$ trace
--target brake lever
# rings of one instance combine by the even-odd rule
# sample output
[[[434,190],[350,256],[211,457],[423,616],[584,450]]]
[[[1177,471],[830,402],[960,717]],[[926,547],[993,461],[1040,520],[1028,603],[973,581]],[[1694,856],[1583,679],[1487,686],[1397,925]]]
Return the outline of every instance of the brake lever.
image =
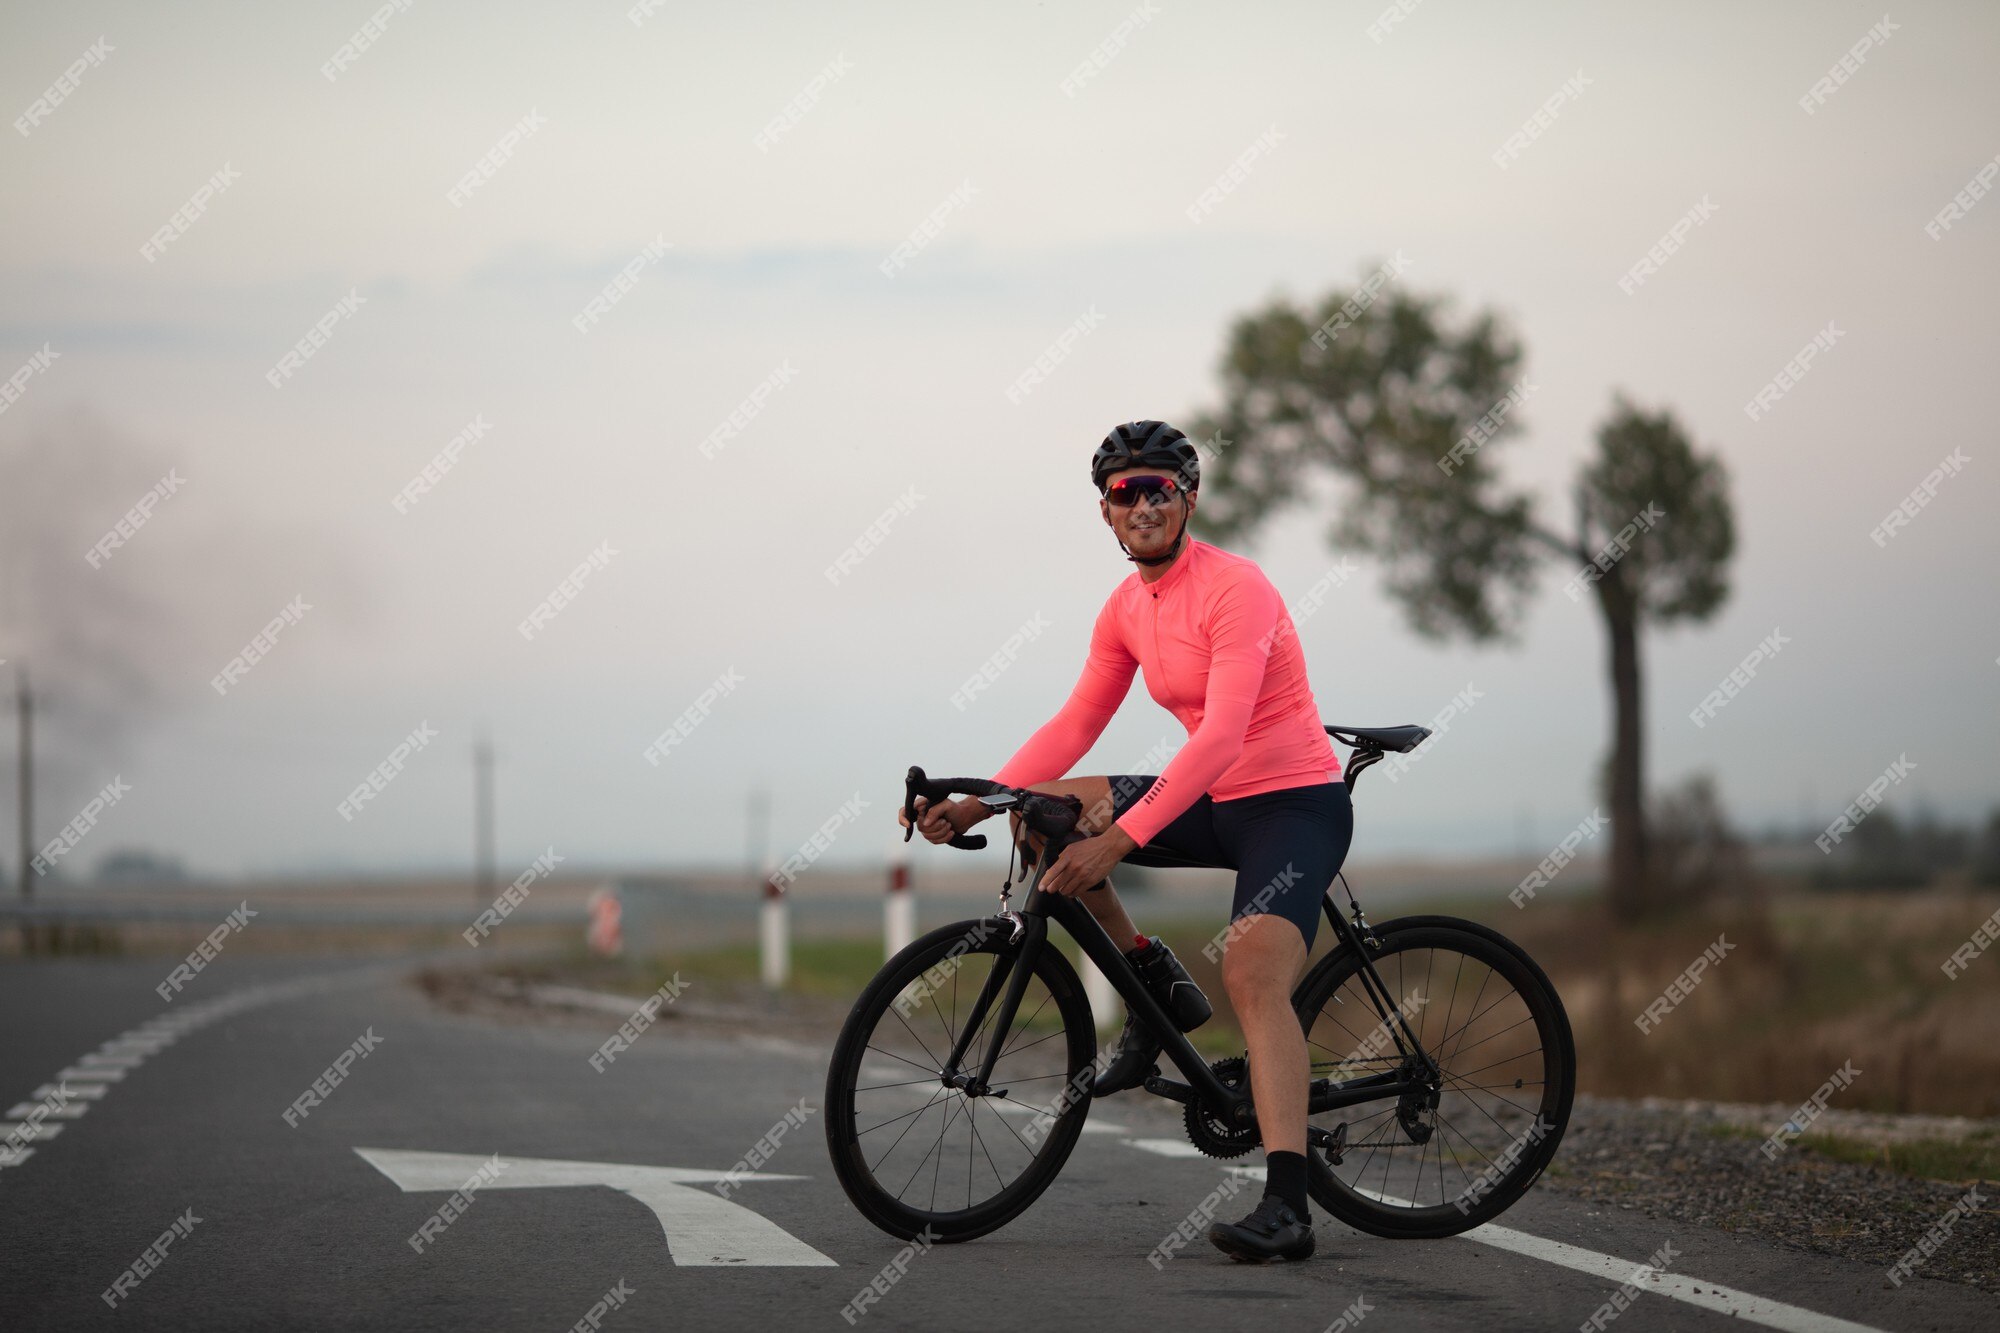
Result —
[[[916,819],[914,804],[917,787],[926,781],[921,767],[912,765],[906,775],[906,791],[903,812],[905,820],[905,833],[903,841],[909,842],[913,836]]]
[[[913,838],[917,816],[914,803],[919,788],[928,784],[928,780],[921,767],[912,765],[906,775],[906,792],[904,805],[905,829],[904,842],[909,842]],[[958,834],[948,840],[946,845],[963,850],[980,850],[986,847],[988,841],[984,835]]]

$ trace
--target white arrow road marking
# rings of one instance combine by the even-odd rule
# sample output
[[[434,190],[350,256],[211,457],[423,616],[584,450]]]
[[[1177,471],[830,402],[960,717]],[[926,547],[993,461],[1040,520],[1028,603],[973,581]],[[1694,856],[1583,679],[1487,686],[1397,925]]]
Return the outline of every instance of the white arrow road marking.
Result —
[[[501,1157],[507,1171],[482,1190],[590,1186],[603,1186],[623,1192],[645,1204],[660,1222],[672,1258],[677,1266],[838,1266],[836,1262],[752,1210],[692,1185],[717,1183],[730,1175],[727,1171],[614,1163]],[[454,1191],[491,1159],[475,1155],[355,1147],[355,1151],[405,1192]],[[803,1180],[810,1177],[739,1171],[737,1181]]]

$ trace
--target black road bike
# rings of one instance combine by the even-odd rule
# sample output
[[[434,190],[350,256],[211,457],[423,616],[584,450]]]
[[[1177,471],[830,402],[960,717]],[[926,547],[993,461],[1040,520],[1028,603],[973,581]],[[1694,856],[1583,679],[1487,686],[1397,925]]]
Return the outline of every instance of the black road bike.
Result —
[[[1081,902],[1040,890],[1041,877],[1078,833],[1082,802],[975,779],[931,779],[909,768],[904,810],[915,825],[915,802],[970,794],[995,811],[1013,811],[1045,841],[1018,911],[1003,886],[997,913],[931,930],[892,957],[853,1004],[831,1057],[824,1103],[827,1140],[836,1176],[861,1214],[897,1238],[960,1242],[994,1231],[1026,1210],[1058,1174],[1083,1129],[1098,1068],[1097,1026],[1079,977],[1048,929],[1059,923],[1156,1038],[1181,1079],[1152,1074],[1143,1090],[1182,1103],[1188,1140],[1212,1158],[1238,1158],[1261,1144],[1245,1056],[1204,1061]],[[1322,905],[1336,939],[1292,994],[1311,1060],[1307,1156],[1311,1197],[1337,1220],[1392,1239],[1448,1237],[1490,1220],[1519,1199],[1554,1157],[1572,1105],[1576,1056],[1567,1014],[1546,975],[1526,953],[1493,929],[1451,916],[1410,916],[1371,926],[1348,887],[1351,918],[1342,916],[1330,885]],[[1351,750],[1346,783],[1390,752],[1407,753],[1432,733],[1424,727],[1325,728]],[[976,851],[986,837],[960,834],[949,845]]]

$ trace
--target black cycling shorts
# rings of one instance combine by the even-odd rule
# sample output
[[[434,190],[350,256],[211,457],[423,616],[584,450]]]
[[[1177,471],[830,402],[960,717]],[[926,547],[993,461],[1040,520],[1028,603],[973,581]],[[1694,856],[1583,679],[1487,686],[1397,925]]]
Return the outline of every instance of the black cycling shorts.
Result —
[[[1281,916],[1296,924],[1310,950],[1322,912],[1321,903],[1349,849],[1354,829],[1349,789],[1342,779],[1218,801],[1205,792],[1145,845],[1122,859],[1136,866],[1221,868],[1238,872],[1230,921],[1259,912]],[[1120,817],[1153,785],[1154,775],[1111,775],[1110,782],[1115,817]]]

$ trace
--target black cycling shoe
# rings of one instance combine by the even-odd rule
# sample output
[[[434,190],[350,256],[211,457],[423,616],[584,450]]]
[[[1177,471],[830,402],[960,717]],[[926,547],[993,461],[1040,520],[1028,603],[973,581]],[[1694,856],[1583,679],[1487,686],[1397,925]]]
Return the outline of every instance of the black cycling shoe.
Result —
[[[1214,1223],[1208,1230],[1208,1239],[1233,1259],[1244,1262],[1267,1262],[1278,1259],[1297,1260],[1308,1258],[1315,1252],[1316,1244],[1309,1213],[1303,1219],[1280,1197],[1267,1194],[1247,1217],[1238,1223]]]
[[[1093,1085],[1093,1096],[1103,1096],[1140,1086],[1156,1068],[1162,1045],[1147,1031],[1143,1030],[1135,1016],[1128,1012],[1124,1027],[1117,1041],[1116,1054],[1097,1076]]]
[[[1137,936],[1138,948],[1125,954],[1147,986],[1183,1033],[1198,1027],[1212,1015],[1212,1006],[1168,947],[1157,937]],[[1149,1031],[1143,1031],[1130,1011],[1117,1043],[1115,1056],[1094,1082],[1093,1094],[1100,1096],[1140,1086],[1154,1069],[1162,1047]]]

